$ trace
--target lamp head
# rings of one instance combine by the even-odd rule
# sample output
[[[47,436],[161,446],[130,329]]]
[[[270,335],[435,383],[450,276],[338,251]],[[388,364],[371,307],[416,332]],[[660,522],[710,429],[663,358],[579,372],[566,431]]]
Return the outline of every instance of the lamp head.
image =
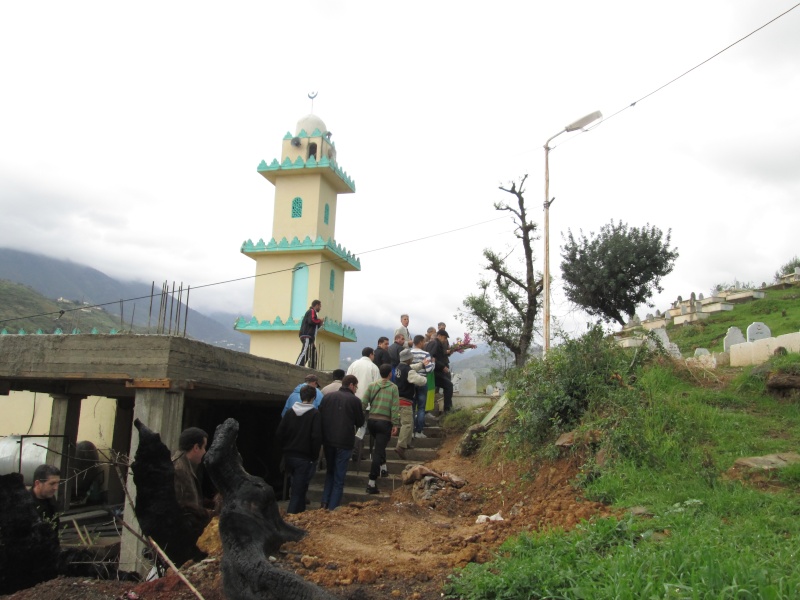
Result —
[[[598,120],[602,119],[602,113],[599,111],[595,111],[570,124],[566,126],[564,131],[570,132],[582,129],[592,123]]]

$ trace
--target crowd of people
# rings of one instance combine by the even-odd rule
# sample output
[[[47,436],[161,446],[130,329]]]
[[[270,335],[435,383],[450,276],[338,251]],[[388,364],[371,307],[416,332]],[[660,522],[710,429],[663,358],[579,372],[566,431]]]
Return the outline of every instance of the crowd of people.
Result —
[[[360,358],[352,362],[346,371],[339,369],[333,371],[334,381],[320,391],[316,375],[308,375],[287,399],[276,435],[284,456],[284,462],[291,481],[288,514],[305,511],[308,486],[316,470],[322,448],[326,473],[321,508],[334,511],[341,502],[348,463],[355,453],[360,454],[365,434],[368,430],[374,444],[366,492],[378,495],[378,479],[389,475],[385,453],[392,437],[398,437],[393,451],[404,460],[414,438],[424,438],[425,414],[431,410],[436,389],[442,389],[444,413],[451,411],[453,390],[449,361],[451,352],[445,322],[427,329],[426,334],[412,336],[409,331],[409,316],[403,313],[391,344],[388,337],[380,337],[375,348],[364,347]],[[318,313],[322,303],[315,299],[304,318],[300,334],[302,349],[297,364],[304,364],[312,357],[313,337],[321,320]]]

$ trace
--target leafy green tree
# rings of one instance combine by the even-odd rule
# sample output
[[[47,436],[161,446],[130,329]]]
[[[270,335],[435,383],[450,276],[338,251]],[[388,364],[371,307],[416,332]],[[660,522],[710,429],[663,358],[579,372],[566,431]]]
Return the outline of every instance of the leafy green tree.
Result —
[[[781,277],[781,276],[793,273],[796,267],[800,267],[800,259],[796,254],[790,261],[780,267],[779,270],[775,272],[774,277],[775,282],[779,282]]]
[[[604,225],[598,234],[590,233],[588,237],[581,232],[578,238],[569,230],[562,251],[562,262],[561,266],[567,298],[594,316],[606,321],[615,321],[624,326],[624,315],[633,314],[637,305],[647,302],[655,291],[661,292],[660,279],[671,272],[678,255],[677,249],[670,249],[671,230],[664,236],[661,230],[648,224],[642,228],[630,227],[621,221],[616,223],[612,220],[610,224]]]
[[[509,255],[501,256],[489,248],[482,251],[486,262],[484,268],[491,274],[490,278],[482,277],[478,284],[479,293],[469,295],[464,301],[458,315],[459,320],[470,327],[474,333],[489,343],[502,345],[513,355],[516,367],[524,365],[533,342],[535,322],[538,310],[538,298],[543,289],[542,277],[536,278],[533,266],[534,257],[532,243],[535,238],[536,223],[529,222],[524,199],[524,185],[528,175],[524,175],[518,183],[513,181],[510,187],[498,187],[514,197],[514,203],[498,202],[493,205],[497,211],[509,211],[516,226],[514,234],[522,248],[523,254],[524,273],[518,274],[508,267]]]

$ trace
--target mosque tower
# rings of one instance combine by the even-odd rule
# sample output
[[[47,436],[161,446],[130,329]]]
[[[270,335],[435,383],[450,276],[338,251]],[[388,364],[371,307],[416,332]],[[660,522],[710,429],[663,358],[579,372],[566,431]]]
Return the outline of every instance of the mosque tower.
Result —
[[[239,317],[234,328],[250,335],[250,352],[255,355],[294,363],[301,349],[299,337],[300,322],[314,299],[322,301],[320,316],[325,318],[325,324],[316,335],[317,370],[332,370],[339,367],[340,343],[356,341],[355,330],[342,324],[344,276],[347,271],[360,271],[360,261],[334,240],[338,194],[355,193],[355,183],[338,165],[330,131],[318,116],[311,114],[298,121],[294,135],[287,133],[283,138],[281,158],[268,164],[263,160],[256,170],[275,186],[273,227],[272,236],[267,244],[261,239],[255,244],[249,239],[241,246],[241,252],[256,261],[256,272],[253,311],[253,317],[249,320]]]

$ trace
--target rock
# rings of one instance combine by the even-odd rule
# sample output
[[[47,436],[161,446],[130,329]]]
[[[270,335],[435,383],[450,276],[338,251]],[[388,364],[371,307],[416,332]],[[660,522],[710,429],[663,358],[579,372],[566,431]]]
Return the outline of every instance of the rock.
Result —
[[[378,578],[378,574],[374,570],[367,568],[359,568],[357,574],[357,579],[360,583],[367,584],[372,584],[376,582]]]
[[[230,418],[216,428],[211,447],[204,460],[208,474],[223,497],[219,528],[223,549],[221,565],[224,594],[228,600],[243,600],[257,597],[267,600],[334,600],[335,596],[294,573],[286,571],[270,563],[266,556],[277,551],[285,541],[298,541],[306,534],[303,530],[287,523],[281,518],[274,490],[262,478],[252,476],[244,470],[236,444],[239,428],[238,422]]]
[[[305,555],[301,557],[300,561],[306,569],[312,570],[317,568],[320,564],[319,560],[315,557]]]

